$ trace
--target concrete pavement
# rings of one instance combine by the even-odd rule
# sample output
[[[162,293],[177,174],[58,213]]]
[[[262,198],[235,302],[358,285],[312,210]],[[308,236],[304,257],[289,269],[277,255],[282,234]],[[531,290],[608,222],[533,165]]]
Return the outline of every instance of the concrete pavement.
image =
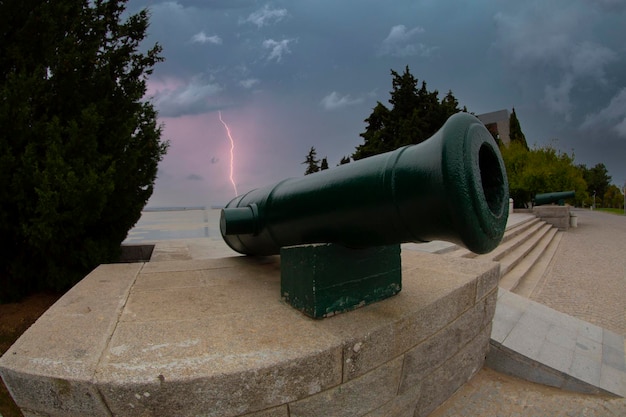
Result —
[[[531,299],[554,309],[626,336],[626,216],[620,216],[608,213],[578,209],[573,211],[578,215],[578,226],[563,234],[559,247],[545,275],[545,279],[531,295]]]

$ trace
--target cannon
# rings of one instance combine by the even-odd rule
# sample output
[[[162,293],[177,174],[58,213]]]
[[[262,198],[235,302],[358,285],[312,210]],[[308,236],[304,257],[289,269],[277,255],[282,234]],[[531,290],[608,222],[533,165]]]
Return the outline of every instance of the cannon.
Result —
[[[392,296],[401,291],[401,242],[423,242],[438,239],[457,243],[477,253],[487,253],[499,244],[505,231],[508,214],[508,184],[504,164],[494,139],[478,119],[466,112],[451,116],[439,131],[426,141],[299,178],[286,179],[272,186],[253,190],[230,201],[221,212],[220,231],[226,243],[237,252],[249,255],[272,255],[280,253],[281,293],[286,303],[314,319],[349,311]]]
[[[508,185],[505,168],[497,145],[488,131],[478,119],[468,113],[457,113],[449,118],[437,133],[422,143],[402,147],[394,151],[370,157],[299,178],[287,179],[271,186],[250,191],[231,200],[221,212],[220,229],[223,239],[235,251],[250,255],[270,255],[280,253],[281,247],[312,243],[334,243],[350,248],[363,248],[410,242],[426,242],[432,240],[444,240],[459,244],[477,253],[488,253],[499,244],[505,230],[508,216]]]
[[[536,194],[533,201],[535,206],[545,205],[555,203],[559,205],[564,205],[564,199],[575,198],[575,191],[565,191],[561,192],[544,193]]]

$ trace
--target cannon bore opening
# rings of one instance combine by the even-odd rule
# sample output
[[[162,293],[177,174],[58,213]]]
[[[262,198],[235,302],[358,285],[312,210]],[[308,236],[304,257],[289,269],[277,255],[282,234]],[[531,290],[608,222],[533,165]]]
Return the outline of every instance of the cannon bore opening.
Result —
[[[482,187],[485,199],[491,212],[496,216],[500,216],[503,207],[504,191],[504,181],[497,155],[492,147],[485,143],[481,147],[479,151],[479,165]]]

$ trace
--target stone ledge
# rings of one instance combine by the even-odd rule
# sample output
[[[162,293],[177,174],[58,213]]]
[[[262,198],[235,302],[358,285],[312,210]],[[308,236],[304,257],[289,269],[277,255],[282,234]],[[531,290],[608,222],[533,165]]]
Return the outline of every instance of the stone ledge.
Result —
[[[532,211],[537,217],[559,229],[561,231],[565,231],[569,230],[570,224],[570,206],[546,205],[532,207]]]
[[[322,320],[309,319],[281,301],[279,257],[259,258],[234,257],[218,259],[100,266],[57,302],[0,358],[0,374],[20,407],[27,413],[54,416],[167,415],[196,415],[210,412],[215,416],[303,416],[355,411],[366,416],[401,416],[415,409],[418,416],[428,414],[481,367],[487,349],[496,296],[499,264],[468,259],[450,259],[435,255],[409,251],[403,254],[403,290],[399,295],[354,311]],[[413,373],[420,373],[424,377],[416,379]]]

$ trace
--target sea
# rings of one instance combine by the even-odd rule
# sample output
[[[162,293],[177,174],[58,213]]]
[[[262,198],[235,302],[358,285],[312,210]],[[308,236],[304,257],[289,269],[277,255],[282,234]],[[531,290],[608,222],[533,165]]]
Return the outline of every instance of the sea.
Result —
[[[136,244],[175,239],[208,238],[218,240],[222,239],[219,228],[219,223],[221,207],[214,206],[210,207],[196,206],[189,207],[153,207],[144,209],[138,222],[129,232],[123,244]]]

